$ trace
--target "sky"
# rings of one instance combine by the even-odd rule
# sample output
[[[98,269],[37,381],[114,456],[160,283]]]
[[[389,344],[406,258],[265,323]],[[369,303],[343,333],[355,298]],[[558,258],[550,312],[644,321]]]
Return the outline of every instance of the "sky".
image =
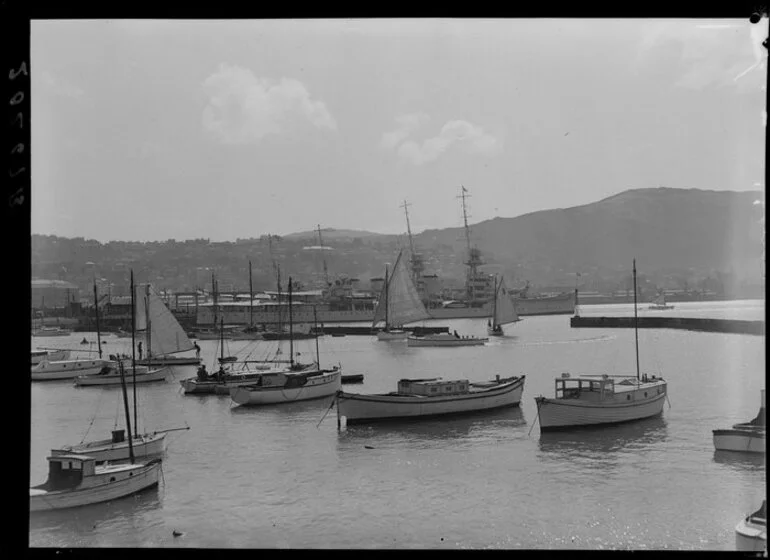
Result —
[[[612,19],[167,20],[48,20],[31,22],[32,233],[89,238],[103,242],[206,238],[223,241],[326,228],[402,233],[407,229],[402,203],[408,201],[412,231],[461,226],[460,186],[467,188],[469,223],[591,203],[631,188],[665,187],[744,191],[764,188],[767,58],[767,18],[755,25],[743,20]]]

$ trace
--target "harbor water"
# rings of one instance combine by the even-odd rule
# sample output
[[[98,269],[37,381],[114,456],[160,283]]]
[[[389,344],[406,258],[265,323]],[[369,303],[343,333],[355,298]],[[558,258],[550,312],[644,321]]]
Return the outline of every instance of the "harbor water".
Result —
[[[321,365],[342,365],[344,374],[364,373],[364,383],[344,386],[347,392],[392,392],[400,378],[437,376],[482,381],[498,376],[527,375],[521,406],[468,416],[337,429],[336,412],[328,399],[262,407],[238,407],[225,395],[184,396],[178,380],[195,375],[195,366],[174,367],[168,381],[137,386],[139,432],[190,426],[168,434],[160,486],[110,503],[30,515],[30,547],[402,548],[647,549],[734,550],[736,523],[760,506],[766,494],[765,456],[714,451],[712,430],[752,419],[758,413],[765,376],[765,337],[652,329],[638,331],[641,372],[666,378],[669,400],[661,416],[625,425],[540,434],[533,397],[553,395],[555,378],[563,373],[635,374],[634,329],[571,329],[565,316],[531,316],[505,328],[506,336],[480,347],[410,348],[403,342],[380,342],[373,336],[322,337],[319,341]],[[109,438],[112,428],[125,426],[120,387],[75,387],[71,381],[32,383],[30,485],[45,481],[49,449],[86,440]],[[759,320],[764,317],[764,301],[675,303],[669,312],[640,309],[638,313]],[[225,343],[225,354],[262,359],[279,343],[242,341]],[[96,333],[74,333],[67,337],[32,339],[32,347],[88,349],[80,340],[96,341]],[[486,320],[440,321],[461,334],[486,335]],[[633,314],[633,305],[581,307],[581,314],[612,315]],[[130,352],[130,339],[104,336],[106,353]],[[216,340],[199,341],[206,366],[211,370],[219,351]],[[302,361],[315,359],[313,340],[294,343]]]

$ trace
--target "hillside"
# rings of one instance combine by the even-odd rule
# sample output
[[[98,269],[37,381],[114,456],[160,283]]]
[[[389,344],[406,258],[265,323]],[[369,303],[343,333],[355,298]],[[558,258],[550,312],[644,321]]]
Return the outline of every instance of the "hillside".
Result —
[[[512,218],[497,218],[471,225],[473,243],[482,249],[487,271],[504,273],[513,287],[528,281],[534,286],[573,286],[578,271],[585,289],[612,290],[628,280],[632,258],[636,258],[639,272],[662,287],[724,286],[759,285],[761,245],[760,207],[752,203],[764,194],[758,191],[736,192],[689,189],[652,188],[630,190],[599,201],[577,207],[540,211]],[[310,286],[318,281],[325,257],[331,274],[345,274],[360,278],[365,289],[370,277],[381,276],[386,262],[393,262],[399,247],[406,244],[405,237],[329,228],[322,229],[324,244],[334,249],[326,252],[303,250],[309,239],[317,239],[317,232],[307,231],[274,238],[271,251],[266,238],[213,243],[205,239],[146,243],[132,242],[112,242],[104,244],[91,240],[32,235],[32,277],[68,280],[86,290],[94,274],[117,286],[126,283],[129,266],[143,279],[148,278],[162,288],[185,290],[210,285],[212,272],[216,272],[221,288],[248,288],[248,263],[252,260],[255,290],[275,286],[273,259],[280,267],[283,282],[290,275]],[[446,284],[460,285],[464,279],[465,242],[462,227],[426,231],[415,236],[416,245],[425,257],[427,273],[437,273]]]

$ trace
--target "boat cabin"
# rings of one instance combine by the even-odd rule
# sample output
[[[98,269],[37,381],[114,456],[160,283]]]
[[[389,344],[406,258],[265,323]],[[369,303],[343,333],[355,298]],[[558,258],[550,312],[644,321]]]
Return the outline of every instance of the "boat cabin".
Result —
[[[33,488],[49,491],[53,491],[73,488],[79,485],[82,481],[84,477],[95,475],[95,458],[86,455],[68,454],[67,455],[49,456],[47,459],[49,463],[49,473],[48,478],[45,483]]]
[[[645,390],[645,384],[650,383],[663,382],[661,378],[644,374],[640,380],[630,376],[586,375],[572,378],[569,373],[562,373],[561,377],[555,379],[555,398],[580,398],[584,400],[593,400],[600,401],[612,395],[620,394],[627,395],[628,399],[637,398],[636,392],[641,399],[641,391]],[[658,386],[657,395],[663,390]],[[643,395],[646,399],[648,394],[644,391]],[[619,382],[616,378],[621,378]]]
[[[468,393],[469,387],[469,380],[458,380],[446,381],[439,378],[434,379],[401,379],[398,383],[398,393],[402,395],[436,396],[445,395],[456,395]]]

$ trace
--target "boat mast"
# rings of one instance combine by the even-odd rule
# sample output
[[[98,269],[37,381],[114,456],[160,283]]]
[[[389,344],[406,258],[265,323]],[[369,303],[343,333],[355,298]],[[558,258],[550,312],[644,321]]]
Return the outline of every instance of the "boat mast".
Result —
[[[126,420],[128,436],[129,452],[130,462],[134,463],[134,457],[131,426],[126,387],[125,380],[125,371],[121,362],[119,362],[119,368],[121,375],[121,382]],[[135,375],[135,324],[136,320],[135,313],[135,288],[134,283],[133,270],[131,270],[130,280],[131,290],[131,297],[132,351],[132,363]]]
[[[223,346],[224,342],[223,331],[223,318],[220,317],[220,364],[221,366],[224,362],[223,363],[224,355],[224,350]]]
[[[213,311],[214,315],[213,319],[215,320],[213,322],[215,326],[217,322],[217,301],[216,286],[215,275],[212,271],[212,295]]]
[[[150,285],[148,281],[145,290],[145,306],[146,328],[145,330],[147,346],[147,350],[146,354],[148,361],[151,357],[151,328],[150,305]]]
[[[498,290],[497,277],[495,274],[494,281],[494,291],[493,314],[493,319],[492,324],[494,330],[497,325],[497,306]]]
[[[288,294],[289,316],[289,330],[290,352],[290,365],[292,368],[294,364],[293,355],[293,326],[292,303],[292,280],[289,276],[288,283]]]
[[[456,198],[461,198],[462,202],[463,217],[467,251],[468,251],[468,261],[465,263],[468,267],[466,287],[466,296],[471,303],[475,298],[475,292],[474,285],[477,274],[477,268],[480,264],[484,264],[480,260],[479,251],[471,247],[470,229],[468,225],[468,218],[466,202],[466,198],[471,196],[467,194],[467,189],[461,185],[461,195]]]
[[[385,280],[384,278],[385,286],[385,326],[384,330],[387,331],[389,330],[388,313],[388,307],[389,303],[388,298],[389,286],[388,267],[386,263],[385,272]]]
[[[249,322],[251,327],[253,328],[253,294],[252,271],[252,264],[249,260],[249,287],[250,299],[249,314],[250,320]]]
[[[637,303],[637,288],[636,271],[635,258],[633,261],[633,278],[634,300],[634,321],[635,337],[636,359],[636,363],[637,381],[640,378],[639,365],[638,331]]]
[[[269,250],[277,283],[278,299],[278,333],[284,332],[282,330],[282,318],[281,295],[281,285],[280,266],[278,265],[273,252],[272,238],[272,234],[268,234],[268,240]]]
[[[97,289],[96,283],[94,277],[94,297],[95,313],[95,317],[97,333],[97,339],[99,358],[102,359],[102,351],[100,335],[99,316],[98,308]]]
[[[316,363],[318,368],[320,369],[320,360],[319,345],[318,340],[319,336],[317,328],[317,318],[316,305],[313,306],[314,322],[315,341],[316,351]]]

